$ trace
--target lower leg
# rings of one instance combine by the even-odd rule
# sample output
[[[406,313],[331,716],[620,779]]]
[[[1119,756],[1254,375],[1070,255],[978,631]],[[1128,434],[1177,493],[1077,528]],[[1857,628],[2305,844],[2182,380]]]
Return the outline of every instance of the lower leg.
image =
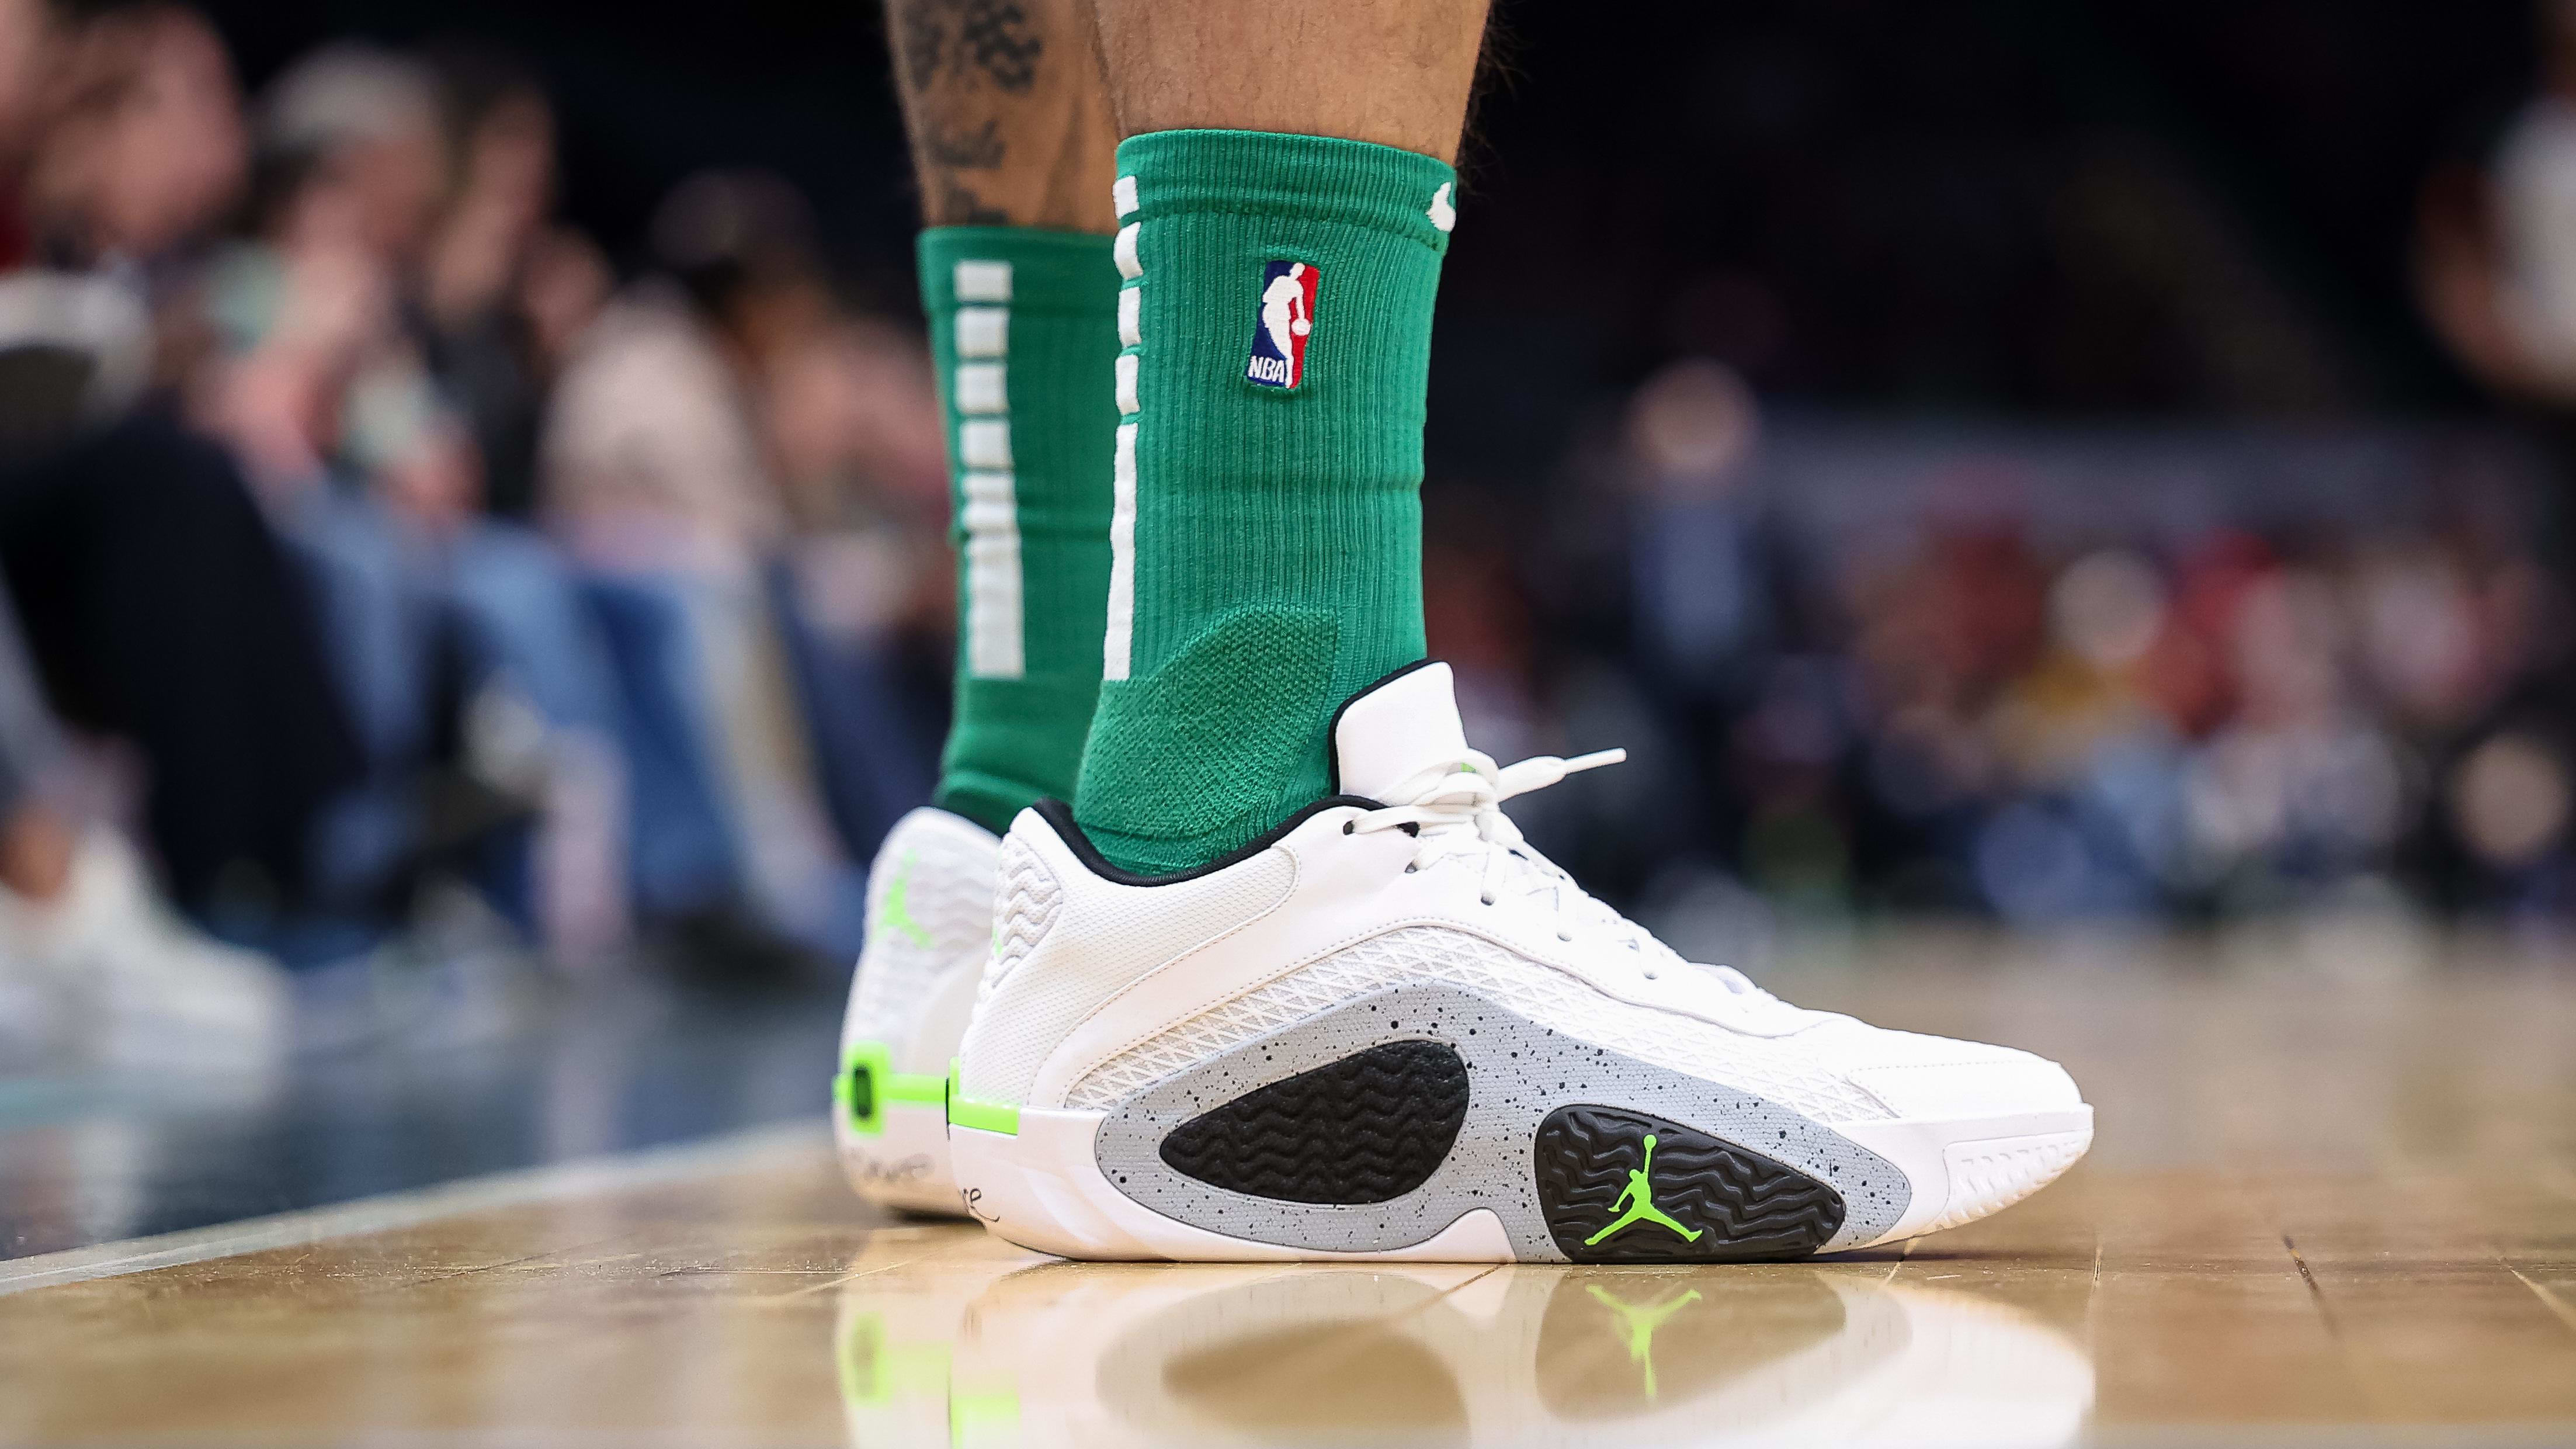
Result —
[[[1161,131],[1212,129],[1271,132],[1369,142],[1452,162],[1460,142],[1489,0],[1335,0],[1286,8],[1258,0],[1198,0],[1181,7],[1136,0],[1095,0],[1097,36],[1111,107],[1121,139]]]
[[[1039,796],[1070,797],[1097,692],[1107,580],[1115,271],[1110,254],[1113,139],[1092,45],[1072,0],[890,0],[897,75],[922,193],[921,280],[949,437],[960,579],[956,709],[936,803],[996,831]]]
[[[1454,211],[1454,154],[1475,66],[1485,0],[1336,0],[1287,13],[1239,0],[1175,7],[1097,0],[1097,22],[1113,111],[1120,124],[1121,411],[1104,680],[1075,808],[1106,856],[1135,870],[1185,870],[1234,850],[1331,788],[1325,737],[1334,708],[1376,679],[1422,657],[1419,485],[1432,301]]]
[[[888,19],[898,85],[927,226],[1002,226],[1105,233],[1112,227],[1108,203],[1114,141],[1095,54],[1075,0],[888,0]]]

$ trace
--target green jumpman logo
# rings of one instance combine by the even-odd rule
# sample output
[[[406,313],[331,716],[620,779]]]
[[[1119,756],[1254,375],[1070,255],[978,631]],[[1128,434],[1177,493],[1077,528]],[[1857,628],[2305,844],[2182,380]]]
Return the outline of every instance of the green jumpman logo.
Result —
[[[1631,1361],[1643,1365],[1643,1393],[1649,1401],[1657,1397],[1657,1384],[1652,1354],[1652,1340],[1657,1327],[1685,1307],[1700,1300],[1701,1294],[1695,1288],[1645,1305],[1632,1305],[1593,1284],[1587,1286],[1588,1293],[1614,1313],[1624,1330]]]
[[[1620,1216],[1586,1240],[1586,1246],[1594,1246],[1637,1221],[1652,1221],[1668,1228],[1687,1242],[1695,1242],[1704,1231],[1688,1228],[1654,1207],[1650,1178],[1652,1154],[1657,1142],[1656,1136],[1650,1132],[1644,1137],[1641,1168],[1630,1171],[1628,1184],[1614,1202],[1614,1209],[1625,1208]]]
[[[908,851],[900,860],[897,873],[888,886],[881,913],[881,922],[884,928],[904,936],[923,949],[930,949],[934,944],[929,933],[913,919],[908,908],[908,886],[915,862],[915,855]]]

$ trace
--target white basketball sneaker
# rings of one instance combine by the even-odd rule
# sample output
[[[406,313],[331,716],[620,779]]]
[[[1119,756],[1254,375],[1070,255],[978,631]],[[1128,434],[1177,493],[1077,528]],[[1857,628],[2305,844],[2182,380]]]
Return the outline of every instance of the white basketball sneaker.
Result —
[[[1076,1258],[1372,1258],[1640,1262],[1782,1259],[1891,1242],[1982,1218],[2046,1185],[2089,1147],[2092,1112],[2061,1067],[2024,1052],[1887,1030],[1781,1003],[1732,970],[1688,963],[1524,846],[1499,804],[1617,754],[1498,767],[1465,746],[1448,667],[1432,663],[1389,677],[1346,704],[1333,725],[1337,792],[1222,861],[1174,877],[1140,878],[1103,861],[1058,803],[1022,812],[1001,846],[997,935],[950,1095],[950,1146],[966,1207],[1011,1242]]]
[[[909,812],[889,833],[870,867],[866,939],[854,978],[841,1037],[841,1065],[834,1081],[834,1133],[845,1172],[863,1198],[905,1211],[957,1214],[961,1208],[950,1166],[945,1127],[945,1085],[991,948],[997,836],[948,811],[925,807]]]

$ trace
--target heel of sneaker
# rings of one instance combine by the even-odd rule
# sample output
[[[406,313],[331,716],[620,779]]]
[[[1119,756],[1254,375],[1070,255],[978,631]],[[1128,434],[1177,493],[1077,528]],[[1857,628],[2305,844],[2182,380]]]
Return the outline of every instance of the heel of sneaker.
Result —
[[[876,1133],[862,1133],[854,1128],[845,1112],[836,1114],[834,1137],[844,1175],[861,1198],[879,1206],[903,1212],[950,1216],[962,1216],[958,1187],[951,1167],[944,1108],[941,1103],[889,1102],[880,1109]]]
[[[1164,1257],[1114,1219],[1116,1204],[1126,1204],[1102,1179],[1091,1149],[1103,1113],[1022,1109],[1009,1131],[952,1121],[949,1128],[950,1148],[964,1209],[1001,1238],[1033,1250],[1076,1259],[1151,1259]]]
[[[946,1080],[941,1076],[895,1072],[893,1051],[883,1042],[858,1041],[846,1047],[844,1066],[834,1082],[832,1122],[835,1145],[846,1179],[863,1199],[883,1207],[909,1212],[959,1215],[960,1209],[946,1136]]]

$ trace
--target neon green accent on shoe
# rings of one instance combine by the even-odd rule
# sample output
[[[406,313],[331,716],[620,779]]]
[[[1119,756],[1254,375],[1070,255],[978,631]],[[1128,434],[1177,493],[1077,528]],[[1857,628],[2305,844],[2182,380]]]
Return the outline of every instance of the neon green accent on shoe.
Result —
[[[883,1042],[857,1042],[846,1053],[842,1071],[833,1080],[833,1097],[836,1107],[855,1132],[867,1136],[881,1135],[884,1127],[884,1110],[887,1103],[938,1104],[945,1100],[946,1079],[934,1074],[895,1073],[891,1068],[891,1048]]]
[[[1631,1305],[1595,1284],[1586,1286],[1590,1296],[1609,1308],[1619,1321],[1631,1361],[1643,1367],[1643,1395],[1649,1402],[1657,1398],[1657,1383],[1652,1355],[1652,1335],[1662,1323],[1702,1297],[1696,1288],[1667,1296],[1647,1305]]]
[[[896,1073],[890,1075],[884,1095],[888,1101],[920,1105],[940,1105],[945,1102],[945,1078],[937,1074],[916,1074]]]
[[[1624,1208],[1625,1212],[1586,1240],[1586,1246],[1594,1246],[1639,1221],[1650,1221],[1665,1227],[1689,1242],[1697,1242],[1705,1230],[1688,1228],[1654,1207],[1650,1178],[1652,1153],[1657,1143],[1656,1134],[1648,1133],[1643,1140],[1643,1160],[1639,1169],[1630,1170],[1628,1183],[1614,1203],[1614,1210]]]
[[[951,1126],[960,1126],[1007,1135],[1017,1135],[1019,1113],[1017,1105],[979,1101],[964,1097],[959,1090],[962,1063],[952,1060],[947,1086],[947,1119]]]
[[[902,935],[922,949],[930,949],[934,943],[929,933],[914,920],[908,908],[908,886],[916,861],[916,852],[907,851],[898,863],[897,871],[888,886],[881,913],[880,920],[885,929]]]

